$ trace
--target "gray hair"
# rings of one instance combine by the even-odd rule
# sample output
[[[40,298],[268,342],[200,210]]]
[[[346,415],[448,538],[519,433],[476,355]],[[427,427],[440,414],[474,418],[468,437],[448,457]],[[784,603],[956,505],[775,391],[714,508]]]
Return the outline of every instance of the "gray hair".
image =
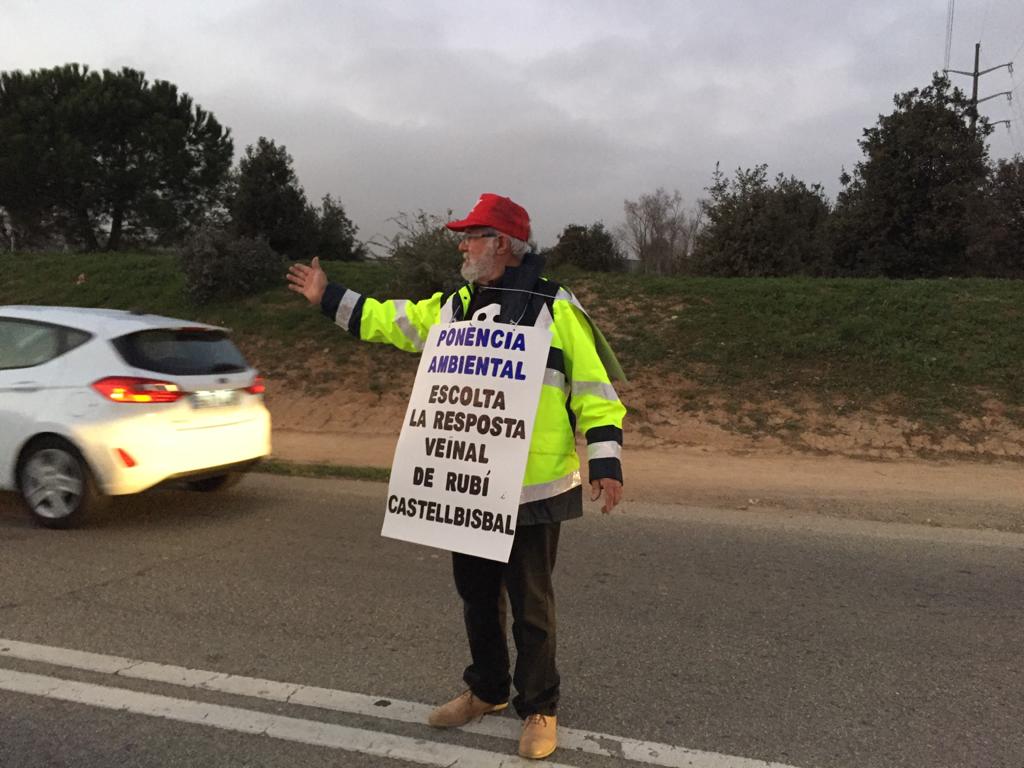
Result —
[[[509,236],[510,251],[515,258],[521,259],[526,253],[535,249],[535,245],[532,240],[532,229],[527,240],[522,240]]]

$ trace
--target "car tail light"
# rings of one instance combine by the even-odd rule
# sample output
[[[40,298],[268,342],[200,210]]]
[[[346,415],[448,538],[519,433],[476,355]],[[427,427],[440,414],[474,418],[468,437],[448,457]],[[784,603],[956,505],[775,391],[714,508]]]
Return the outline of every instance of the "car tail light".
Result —
[[[263,394],[266,390],[264,379],[260,376],[256,376],[250,386],[246,388],[246,391],[251,394]]]
[[[187,393],[181,391],[177,385],[170,382],[134,377],[108,377],[92,383],[92,388],[111,401],[125,403],[162,403],[175,402]]]

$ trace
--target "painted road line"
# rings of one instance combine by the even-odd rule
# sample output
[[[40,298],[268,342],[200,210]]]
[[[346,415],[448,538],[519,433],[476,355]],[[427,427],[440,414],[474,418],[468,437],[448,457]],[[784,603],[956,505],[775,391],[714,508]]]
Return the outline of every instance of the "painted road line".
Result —
[[[0,656],[124,677],[312,707],[409,723],[424,724],[432,707],[424,704],[325,688],[246,677],[23,642],[0,639]],[[783,764],[727,755],[559,726],[559,748],[671,768],[794,768]],[[512,718],[492,716],[463,727],[462,731],[518,741],[521,723]]]
[[[523,768],[537,763],[518,757],[477,749],[267,713],[49,677],[0,669],[0,690],[41,697],[253,735],[262,735],[281,740],[433,766],[464,768]],[[563,764],[544,762],[551,768],[573,768]]]

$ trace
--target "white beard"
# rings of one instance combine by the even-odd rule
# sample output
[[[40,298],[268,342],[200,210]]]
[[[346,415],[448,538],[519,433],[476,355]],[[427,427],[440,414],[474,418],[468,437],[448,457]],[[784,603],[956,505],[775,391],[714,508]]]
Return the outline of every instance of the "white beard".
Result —
[[[467,282],[476,283],[480,280],[494,271],[496,264],[496,254],[492,252],[483,256],[474,262],[464,261],[460,271],[462,276]]]

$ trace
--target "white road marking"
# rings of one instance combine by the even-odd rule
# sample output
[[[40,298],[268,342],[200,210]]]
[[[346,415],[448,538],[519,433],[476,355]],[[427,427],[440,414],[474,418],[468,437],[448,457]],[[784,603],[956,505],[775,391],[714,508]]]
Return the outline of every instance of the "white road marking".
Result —
[[[536,764],[517,756],[503,755],[487,751],[314,721],[231,707],[0,669],[0,689],[103,708],[272,738],[428,765],[463,768],[520,768]],[[545,763],[552,768],[573,768],[563,764]]]
[[[233,675],[4,639],[0,638],[0,656],[99,673],[312,707],[402,722],[424,724],[433,707],[423,704],[338,690]],[[559,749],[612,757],[669,768],[795,768],[784,764],[697,750],[677,746],[559,726]],[[519,741],[520,721],[508,717],[490,716],[459,729],[467,732]]]

